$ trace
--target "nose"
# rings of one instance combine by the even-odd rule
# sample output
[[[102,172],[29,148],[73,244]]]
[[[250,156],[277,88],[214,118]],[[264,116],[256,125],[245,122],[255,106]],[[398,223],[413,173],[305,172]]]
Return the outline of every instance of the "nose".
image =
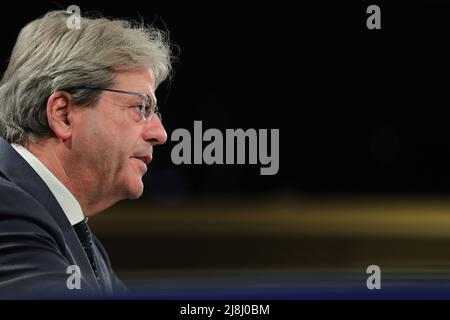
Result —
[[[143,139],[151,143],[151,146],[164,144],[167,140],[167,133],[161,121],[158,116],[154,115],[155,116],[152,116],[151,120],[146,123],[143,130]]]

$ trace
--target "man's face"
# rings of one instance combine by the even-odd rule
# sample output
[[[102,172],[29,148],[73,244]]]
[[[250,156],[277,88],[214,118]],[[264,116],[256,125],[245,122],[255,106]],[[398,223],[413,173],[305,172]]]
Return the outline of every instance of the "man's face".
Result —
[[[96,106],[75,108],[73,119],[73,130],[71,142],[72,146],[71,159],[72,165],[79,167],[75,170],[80,176],[72,178],[86,183],[86,192],[91,192],[93,203],[96,197],[104,197],[118,201],[125,198],[132,199],[139,197],[143,191],[142,176],[147,172],[147,162],[151,161],[153,153],[153,146],[164,143],[167,139],[167,133],[158,117],[155,113],[149,121],[144,120],[139,113],[139,109],[131,106],[139,105],[142,101],[141,97],[116,92],[100,91],[100,97]],[[113,89],[142,93],[154,96],[155,84],[154,76],[152,70],[142,70],[117,73]]]

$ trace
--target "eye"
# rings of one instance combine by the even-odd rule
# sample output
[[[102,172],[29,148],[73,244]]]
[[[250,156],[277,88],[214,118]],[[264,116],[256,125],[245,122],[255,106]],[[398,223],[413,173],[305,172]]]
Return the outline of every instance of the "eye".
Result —
[[[152,106],[148,105],[145,106],[144,114],[146,119],[150,117],[153,111],[153,110]]]
[[[161,112],[159,112],[158,108],[155,108],[155,111],[154,111],[157,116],[162,123],[162,116]]]
[[[133,108],[134,109],[142,116],[144,112],[144,109],[142,105],[140,104],[138,105],[130,105],[129,108]]]

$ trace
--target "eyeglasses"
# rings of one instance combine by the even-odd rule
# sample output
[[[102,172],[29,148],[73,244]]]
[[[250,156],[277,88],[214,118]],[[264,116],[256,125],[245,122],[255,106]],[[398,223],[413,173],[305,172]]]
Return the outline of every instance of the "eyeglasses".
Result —
[[[133,92],[121,90],[111,89],[95,87],[73,87],[65,90],[82,89],[102,91],[106,91],[137,96],[142,98],[142,102],[138,105],[130,106],[132,108],[137,108],[140,115],[146,122],[149,122],[155,113],[162,123],[162,116],[158,108],[156,100],[154,97],[144,93]]]

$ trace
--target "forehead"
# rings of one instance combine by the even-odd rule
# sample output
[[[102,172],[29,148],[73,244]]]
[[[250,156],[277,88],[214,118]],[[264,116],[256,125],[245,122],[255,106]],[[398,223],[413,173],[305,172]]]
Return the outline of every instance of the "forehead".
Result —
[[[146,93],[151,96],[154,94],[155,86],[155,77],[153,72],[150,68],[146,69],[142,69],[127,71],[117,72],[114,82],[115,82],[115,88],[123,90],[138,92]]]

